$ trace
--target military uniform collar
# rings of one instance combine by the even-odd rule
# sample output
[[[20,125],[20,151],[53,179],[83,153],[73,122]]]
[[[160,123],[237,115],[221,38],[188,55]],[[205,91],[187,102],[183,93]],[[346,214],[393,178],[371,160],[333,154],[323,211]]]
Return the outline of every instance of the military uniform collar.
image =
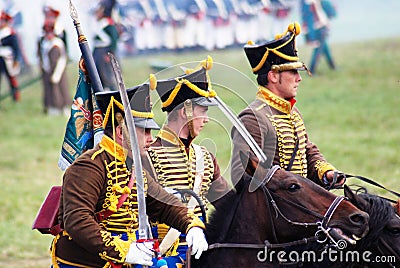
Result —
[[[185,144],[184,144],[175,131],[168,127],[169,126],[164,125],[157,135],[157,137],[170,143],[174,145],[178,145],[178,146],[186,148]],[[193,139],[191,139],[189,145],[190,145]]]
[[[266,103],[270,106],[284,113],[289,114],[291,111],[296,101],[293,97],[293,99],[289,101],[282,98],[278,96],[273,93],[268,89],[262,86],[259,86],[259,90],[257,94],[257,99],[258,99]]]
[[[123,153],[126,151],[121,145],[117,143],[112,139],[106,135],[103,135],[102,139],[99,144],[100,147],[110,154],[116,157],[116,159],[122,162],[125,162],[127,153]]]

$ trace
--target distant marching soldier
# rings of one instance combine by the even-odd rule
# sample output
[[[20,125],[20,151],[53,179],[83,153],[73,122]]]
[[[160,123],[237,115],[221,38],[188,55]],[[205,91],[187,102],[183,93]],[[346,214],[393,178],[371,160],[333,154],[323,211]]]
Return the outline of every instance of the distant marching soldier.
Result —
[[[244,44],[250,40],[259,40],[257,35],[265,29],[264,27],[260,28],[257,25],[257,14],[260,10],[260,1],[241,0],[237,0],[236,5],[235,11],[237,15],[237,18],[234,29],[235,33],[235,41],[240,44]]]
[[[110,63],[110,59],[108,55],[109,52],[116,55],[117,49],[117,43],[119,38],[119,34],[116,27],[114,22],[111,16],[115,4],[115,0],[102,0],[99,4],[95,12],[97,22],[97,27],[95,27],[96,30],[94,38],[94,45],[93,56],[104,90],[117,90],[117,86],[112,68]]]
[[[169,13],[171,17],[171,21],[173,28],[173,35],[172,37],[175,44],[175,49],[179,51],[187,47],[188,40],[187,33],[186,24],[187,12],[184,7],[184,2],[181,1],[183,0],[169,0],[167,4],[167,8]]]
[[[171,32],[170,30],[168,33],[169,25],[169,20],[170,16],[169,15],[165,4],[166,0],[152,0],[154,1],[153,5],[156,12],[154,17],[153,18],[153,24],[155,45],[155,49],[160,50],[166,48],[166,43],[167,43],[170,36],[167,34]]]
[[[205,47],[207,40],[207,32],[205,16],[207,11],[207,7],[204,0],[184,0],[185,8],[187,15],[186,22],[186,26],[188,38],[188,42],[187,44],[189,48],[196,48]]]
[[[272,24],[273,24],[271,1],[269,0],[261,0],[260,3],[260,9],[257,13],[257,29],[262,29],[264,30],[258,32],[258,38],[254,38],[260,42],[265,42],[273,38]]]
[[[208,41],[206,47],[207,50],[212,50],[216,48],[219,49],[225,48],[227,43],[229,42],[231,36],[232,39],[233,35],[229,25],[230,19],[227,7],[224,0],[206,0],[207,8],[207,28],[210,29],[210,33],[208,37]]]
[[[1,76],[4,72],[8,80],[11,90],[13,100],[16,102],[20,100],[20,96],[19,85],[17,80],[17,76],[20,71],[20,65],[18,60],[20,57],[20,49],[17,35],[13,28],[10,25],[12,18],[6,11],[2,10],[0,16],[0,83],[1,81]]]
[[[137,22],[135,34],[135,42],[138,50],[144,52],[155,49],[155,41],[153,21],[155,14],[155,12],[149,0],[141,0],[135,3],[135,11],[139,18]]]

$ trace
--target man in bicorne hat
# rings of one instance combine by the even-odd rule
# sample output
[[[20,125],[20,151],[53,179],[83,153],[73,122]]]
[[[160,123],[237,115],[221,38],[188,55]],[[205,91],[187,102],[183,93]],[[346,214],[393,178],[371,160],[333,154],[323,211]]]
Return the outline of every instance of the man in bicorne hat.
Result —
[[[152,266],[156,251],[153,241],[138,241],[138,213],[137,188],[129,161],[129,143],[125,134],[127,130],[124,120],[124,111],[119,92],[114,91],[96,93],[96,97],[104,118],[103,124],[104,130],[104,135],[100,143],[80,156],[69,166],[64,175],[61,198],[58,217],[64,229],[54,239],[52,245],[52,257],[53,267],[132,267],[131,264]],[[147,213],[150,219],[168,224],[187,234],[188,243],[193,246],[195,253],[199,255],[208,247],[203,231],[204,227],[203,222],[186,208],[174,195],[168,193],[150,177],[148,172],[143,169],[143,174]],[[145,154],[145,148],[148,142],[152,140],[150,129],[160,129],[154,120],[151,110],[148,84],[143,84],[127,90],[137,135],[141,155]]]
[[[156,180],[166,189],[173,192],[178,192],[182,190],[191,190],[199,197],[206,208],[209,203],[217,207],[217,199],[229,191],[227,183],[220,173],[220,169],[215,157],[205,147],[195,144],[194,140],[200,133],[209,120],[207,113],[209,107],[217,105],[214,99],[216,94],[207,78],[207,71],[212,65],[212,60],[209,58],[201,64],[200,68],[178,77],[157,81],[156,89],[161,100],[162,110],[167,113],[167,121],[163,126],[148,150]],[[169,267],[176,267],[185,263],[187,247],[187,237],[176,232],[169,226],[162,224],[157,224],[158,237],[161,242],[160,249],[165,256]],[[188,201],[188,208],[200,217],[205,217],[205,212],[197,202],[191,202],[192,198]]]
[[[252,69],[253,73],[257,75],[258,89],[256,99],[240,113],[239,117],[255,140],[269,159],[269,164],[279,165],[281,168],[308,178],[318,184],[325,186],[331,184],[335,176],[335,168],[327,162],[317,147],[309,138],[300,112],[295,105],[298,87],[302,79],[299,71],[308,70],[306,65],[299,61],[295,41],[296,36],[300,33],[300,25],[296,23],[291,23],[283,34],[277,35],[274,40],[258,45],[251,42],[243,47]],[[244,171],[241,164],[244,160],[239,158],[240,152],[250,152],[249,148],[235,128],[232,132],[233,145],[233,154],[231,175],[234,180],[240,178]],[[339,176],[336,183],[343,183],[344,179]],[[254,155],[250,157],[255,159]]]

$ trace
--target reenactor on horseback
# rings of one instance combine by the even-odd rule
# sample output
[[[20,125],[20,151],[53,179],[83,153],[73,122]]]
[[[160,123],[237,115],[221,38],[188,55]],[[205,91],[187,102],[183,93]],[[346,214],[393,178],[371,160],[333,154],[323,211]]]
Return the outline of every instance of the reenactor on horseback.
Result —
[[[141,217],[138,205],[138,188],[136,177],[132,175],[134,168],[130,166],[128,148],[131,147],[127,141],[124,109],[119,91],[96,92],[96,98],[103,117],[104,135],[98,145],[79,156],[66,170],[63,177],[63,182],[59,212],[60,231],[54,238],[51,249],[52,255],[52,263],[54,268],[78,267],[112,267],[116,268],[133,267],[132,264],[155,267],[156,257],[158,250],[157,243],[150,239],[141,242],[138,232]],[[204,223],[184,206],[176,197],[166,191],[151,177],[151,173],[143,169],[144,188],[146,200],[147,213],[150,219],[171,225],[187,235],[189,242],[193,247],[195,253],[201,255],[202,251],[207,249],[207,243],[203,234]],[[148,141],[152,139],[150,130],[159,128],[153,117],[151,109],[149,91],[149,84],[142,84],[126,90],[128,97],[136,131],[139,151],[140,155],[145,155],[145,151]]]
[[[199,201],[207,208],[209,203],[217,207],[219,198],[229,191],[227,182],[221,175],[219,166],[214,155],[203,146],[195,144],[194,140],[200,133],[204,126],[209,120],[207,113],[209,107],[217,105],[213,98],[215,94],[207,77],[207,70],[213,65],[210,57],[197,69],[187,70],[187,74],[169,79],[157,81],[157,92],[161,99],[162,110],[167,113],[167,120],[148,149],[148,153],[152,166],[147,169],[154,171],[156,180],[168,191],[178,194],[182,191],[190,191],[194,196],[198,196],[200,200],[193,197],[189,199],[187,206],[191,210],[203,220],[205,220],[206,211],[202,211]],[[185,265],[187,246],[185,235],[181,234],[169,226],[155,222],[154,232],[161,242],[160,250],[168,264],[168,267],[174,267],[178,264]]]
[[[327,162],[317,146],[311,141],[307,132],[300,112],[295,105],[298,87],[302,79],[299,71],[308,71],[307,66],[298,59],[295,37],[300,34],[300,26],[297,22],[289,25],[284,33],[277,35],[275,39],[265,43],[257,45],[251,42],[244,46],[244,50],[251,66],[253,73],[257,75],[258,90],[256,99],[240,113],[239,117],[259,145],[268,157],[273,159],[273,164],[278,165],[282,168],[308,178],[316,183],[324,186],[332,184],[333,180],[340,184],[344,183],[344,177],[337,176],[336,168],[331,164]],[[249,151],[245,143],[235,130],[232,133],[233,145],[233,156],[239,155],[240,151],[245,152]],[[232,161],[232,178],[239,178],[244,172],[240,165],[241,159],[235,156]]]

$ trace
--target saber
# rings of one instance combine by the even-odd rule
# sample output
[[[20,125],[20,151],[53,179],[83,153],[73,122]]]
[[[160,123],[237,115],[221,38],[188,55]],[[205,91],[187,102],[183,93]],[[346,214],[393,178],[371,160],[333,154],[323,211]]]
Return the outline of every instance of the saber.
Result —
[[[133,157],[134,171],[132,172],[132,176],[136,176],[137,195],[138,203],[138,225],[139,239],[147,239],[149,236],[147,225],[147,219],[145,201],[144,187],[144,183],[142,171],[142,165],[140,155],[140,150],[137,136],[129,100],[124,83],[122,77],[121,70],[117,60],[113,54],[109,53],[108,54],[110,57],[111,62],[114,73],[116,79],[124,108],[125,118],[126,123],[129,134],[129,139],[131,147],[130,149]]]
[[[72,3],[72,1],[70,0],[69,3],[70,15],[73,21],[78,37],[78,41],[79,45],[85,65],[87,72],[88,72],[92,87],[95,93],[104,91],[93,57],[86,37],[83,33],[82,29],[80,25],[80,21],[78,19],[78,15],[77,11]]]
[[[255,141],[254,139],[243,124],[237,117],[229,108],[223,101],[222,99],[217,96],[214,97],[218,105],[218,106],[224,114],[231,122],[233,125],[238,131],[246,142],[250,147],[254,153],[261,163],[265,163],[267,160],[267,158],[265,154],[260,147]]]

